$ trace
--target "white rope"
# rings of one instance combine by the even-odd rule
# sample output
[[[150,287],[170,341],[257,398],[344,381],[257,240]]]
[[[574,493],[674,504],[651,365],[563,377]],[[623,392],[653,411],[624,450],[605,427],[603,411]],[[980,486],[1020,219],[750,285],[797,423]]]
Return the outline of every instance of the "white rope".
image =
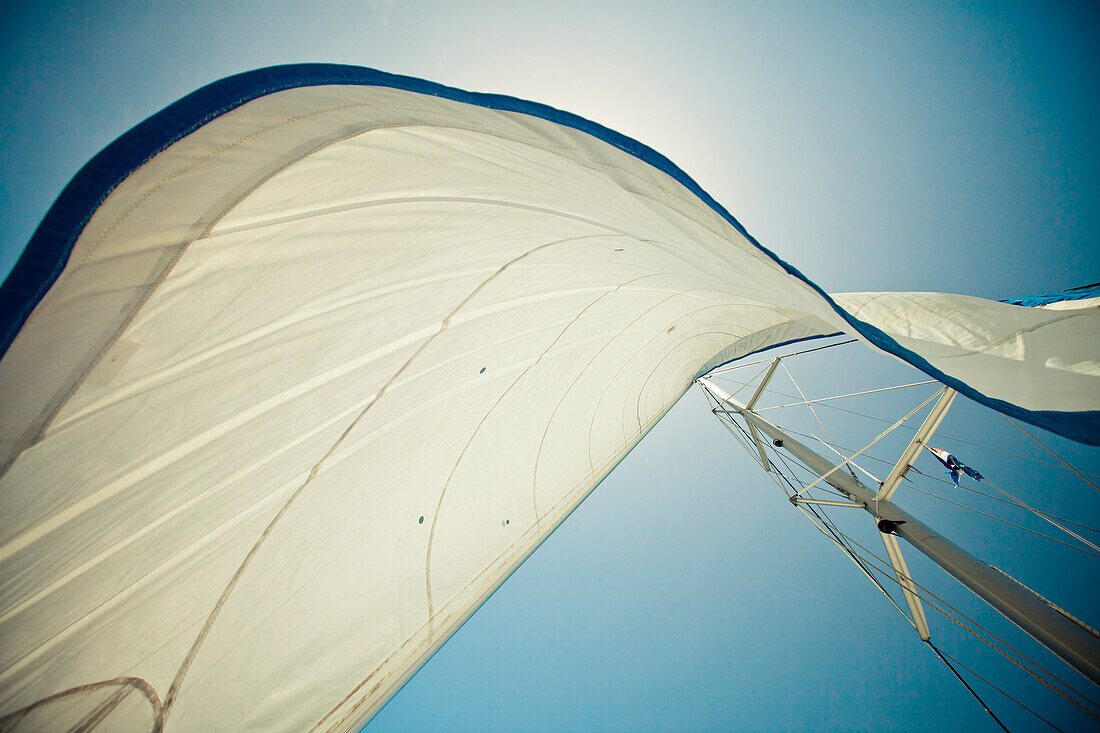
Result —
[[[988,484],[1007,498],[1009,502],[1027,510],[1036,516],[1054,526],[1075,539],[1097,552],[1089,553],[1094,555],[1100,551],[1100,547],[1056,521],[1045,513],[1038,510],[1019,499],[988,479],[984,479],[984,483]],[[851,457],[847,457],[831,443],[823,440],[816,435],[810,434],[811,437],[823,445],[827,447],[843,459],[842,465],[852,465],[877,483],[881,483],[880,479],[853,462],[853,459],[876,442],[891,429],[900,423],[896,423],[893,426],[869,444],[862,450]],[[917,489],[920,493],[924,493],[947,502],[961,507],[982,515],[1057,542],[1061,541],[1039,532],[1036,532],[1020,525],[986,513],[943,497],[924,491]],[[817,484],[824,478],[836,470],[838,466],[800,491],[796,496],[800,495]],[[743,443],[741,438],[737,435],[722,421],[723,425],[751,455],[753,453],[748,446]],[[797,385],[792,377],[792,381],[801,394],[801,390]],[[913,414],[912,412],[901,420],[903,421]],[[924,403],[916,408],[918,411]],[[927,381],[920,384],[927,384]],[[817,422],[821,423],[820,418]]]
[[[743,383],[730,397],[734,397],[768,371],[769,367],[765,367],[755,375],[747,382]]]
[[[1093,532],[1100,533],[1100,529],[1079,523],[1051,513],[1029,507],[1012,498],[1007,499],[961,485],[956,486],[949,480],[926,474],[915,467],[909,469],[927,479],[971,493],[976,494],[997,502],[1023,509],[1028,509],[1041,515]],[[1019,525],[983,512],[940,495],[919,489],[907,474],[903,479],[909,488],[941,500],[1018,527]],[[827,443],[814,434],[805,433],[789,428],[784,428],[787,432],[801,437],[813,439],[831,448]],[[866,453],[865,458],[881,463],[887,466],[893,466],[894,462],[886,460]],[[880,479],[853,462],[854,466],[876,481],[882,483]],[[839,449],[847,451],[852,449],[838,445]],[[1039,533],[1045,538],[1055,539],[1047,535]],[[843,458],[843,453],[833,449],[839,455]],[[1075,546],[1070,545],[1076,549],[1082,549]]]
[[[781,361],[780,363],[791,382],[796,388],[803,400],[803,404],[807,405],[830,441],[834,441],[828,430],[817,414],[813,407],[813,404],[808,400],[798,384],[795,380],[785,364]]]
[[[1091,542],[1065,527],[1043,513],[1026,504],[992,482],[987,478],[982,480],[1009,498],[1007,503],[1014,504],[1031,512],[1080,541],[1099,552],[1100,548]],[[995,520],[1068,546],[1074,549],[1081,549],[1057,539],[1015,523],[973,508],[966,505],[910,485],[911,489]],[[829,448],[841,458],[846,457],[840,451],[814,435],[810,434],[815,440]],[[881,480],[852,461],[851,464],[873,480],[881,484]],[[1088,553],[1099,557],[1096,553]]]
[[[1027,532],[1078,551],[1086,553],[1095,557],[1100,557],[1100,554],[1074,544],[1069,543],[1044,533],[1029,528],[1019,524],[974,508],[967,505],[922,489],[913,484],[906,479],[909,490],[915,491],[929,496],[961,508],[1023,531]],[[1021,508],[1030,509],[1025,505],[1019,504],[1015,504],[1011,501],[997,498],[987,494],[983,495],[1011,505],[1019,506]],[[851,465],[853,465],[875,481],[881,483],[881,480],[852,462]],[[823,445],[831,448],[827,443],[814,435],[810,434],[804,436],[813,438]],[[815,473],[795,460],[797,466],[805,470],[811,475],[816,475]],[[844,458],[844,454],[833,449],[841,458]],[[874,459],[874,457],[868,455],[867,457]],[[949,484],[952,482],[945,482]]]
[[[860,466],[853,461],[850,461],[850,464],[867,476],[873,481],[881,485],[883,480]],[[843,459],[847,457],[839,450],[822,439],[815,435],[811,434],[809,435],[823,445],[827,447]],[[869,458],[873,458],[872,456],[868,456]]]
[[[1084,471],[1080,471],[1066,463],[1041,443],[1038,443],[1062,463],[1055,463],[1039,459],[981,443],[971,441],[937,432],[937,439],[951,441],[1011,456],[1043,465],[1072,471],[1094,486],[1085,476],[1100,477],[1100,474]],[[882,423],[889,423],[889,420],[857,411],[827,404],[822,407]],[[772,389],[771,393],[785,397],[793,398],[796,396]],[[746,383],[727,377],[723,377],[741,386]],[[915,432],[918,428],[911,426],[900,426],[904,429]]]
[[[866,395],[893,390],[938,383],[934,380],[928,380],[909,384],[899,385],[870,390],[803,401],[767,407],[754,410],[757,412],[761,412],[789,407],[815,404],[827,401],[850,397]]]
[[[873,440],[854,454],[822,475],[815,481],[800,492],[799,495],[803,493],[825,479],[841,467],[845,467],[849,462],[863,453],[896,428],[918,411],[934,399],[941,395],[947,388],[946,386],[929,397],[898,421],[893,424],[881,433]]]

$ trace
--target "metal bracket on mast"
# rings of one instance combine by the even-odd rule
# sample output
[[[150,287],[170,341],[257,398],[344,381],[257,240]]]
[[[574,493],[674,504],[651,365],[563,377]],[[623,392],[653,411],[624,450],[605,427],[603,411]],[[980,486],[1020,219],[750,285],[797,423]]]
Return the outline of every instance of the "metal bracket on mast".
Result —
[[[930,638],[930,632],[923,607],[901,552],[900,546],[895,536],[891,533],[883,532],[880,527],[879,533],[885,546],[889,559],[911,615],[911,619],[921,639],[927,642]]]
[[[957,393],[953,388],[944,386],[941,396],[928,415],[897,462],[883,481],[875,497],[876,501],[889,500],[898,487],[908,471],[912,466],[921,449],[943,420]]]
[[[747,404],[747,409],[751,410],[762,395],[774,374],[779,363],[780,359],[776,356],[772,361],[757,388]],[[758,451],[761,465],[765,472],[770,472],[770,461],[767,456],[765,447],[757,429],[750,422],[748,425],[751,437]]]
[[[890,472],[882,482],[875,497],[876,501],[889,500],[897,489],[922,448],[943,420],[957,393],[954,389],[945,386],[940,397]],[[903,557],[900,546],[893,532],[897,526],[881,520],[878,524],[880,534],[896,577],[910,612],[911,618],[921,639],[929,642],[930,633],[923,607]]]
[[[790,497],[789,501],[794,505],[816,505],[864,509],[867,507],[862,503],[827,500],[807,499],[797,495]]]
[[[747,403],[747,409],[753,408],[770,382],[780,362],[780,358],[776,357],[772,361],[752,396]],[[747,423],[751,437],[757,449],[759,456],[759,463],[765,472],[771,472],[770,461],[767,456],[766,449],[759,433],[754,425]]]

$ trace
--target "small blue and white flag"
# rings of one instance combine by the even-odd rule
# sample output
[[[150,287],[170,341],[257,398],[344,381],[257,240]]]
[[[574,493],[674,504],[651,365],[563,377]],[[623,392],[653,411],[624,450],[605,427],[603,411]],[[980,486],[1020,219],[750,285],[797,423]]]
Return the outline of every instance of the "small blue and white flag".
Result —
[[[964,473],[977,481],[983,480],[983,476],[977,471],[959,461],[956,457],[944,450],[933,448],[926,446],[948,471],[955,485],[959,486],[959,478],[960,472]]]

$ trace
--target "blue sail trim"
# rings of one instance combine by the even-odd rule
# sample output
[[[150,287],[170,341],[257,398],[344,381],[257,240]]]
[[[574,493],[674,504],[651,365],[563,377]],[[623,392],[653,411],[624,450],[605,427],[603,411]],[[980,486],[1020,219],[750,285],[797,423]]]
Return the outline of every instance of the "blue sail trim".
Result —
[[[1095,283],[1057,292],[1000,301],[1007,304],[1029,307],[1038,307],[1060,302],[1082,300],[1100,297],[1100,283]]]
[[[134,171],[171,145],[216,118],[254,99],[294,88],[327,85],[382,86],[544,119],[591,135],[642,160],[678,181],[731,224],[739,233],[787,272],[812,288],[855,330],[881,349],[899,357],[961,393],[1000,412],[1084,443],[1100,445],[1100,411],[1076,412],[1031,411],[1003,401],[987,397],[962,382],[949,377],[875,327],[857,319],[836,304],[820,287],[757,241],[724,207],[672,162],[649,146],[581,117],[545,105],[502,95],[473,93],[412,77],[401,76],[363,67],[329,64],[297,64],[264,68],[228,77],[199,89],[143,121],[110,144],[79,171],[56,199],[0,290],[0,358],[5,353],[35,307],[64,270],[79,235],[105,198]]]

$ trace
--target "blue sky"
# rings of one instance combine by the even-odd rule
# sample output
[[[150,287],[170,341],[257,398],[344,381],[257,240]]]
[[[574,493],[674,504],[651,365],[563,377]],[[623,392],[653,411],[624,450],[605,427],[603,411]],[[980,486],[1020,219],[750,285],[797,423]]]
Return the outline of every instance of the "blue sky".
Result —
[[[81,165],[123,131],[197,87],[230,74],[270,64],[317,61],[359,64],[479,91],[503,93],[560,107],[637,138],[676,162],[766,245],[827,290],[930,290],[1009,298],[1100,281],[1100,139],[1095,130],[1100,82],[1100,10],[1086,3],[768,3],[588,3],[546,3],[32,3],[0,5],[0,172],[0,272],[8,271],[53,199]],[[993,729],[986,717],[871,585],[775,491],[692,392],[381,713],[367,730],[776,730]],[[898,497],[903,505],[1093,623],[1099,621],[1095,559],[916,496]],[[962,458],[1035,504],[1098,525],[1098,494],[1071,475],[1002,454],[974,448]],[[846,348],[791,363],[800,384],[811,395],[835,394],[920,379],[888,358]],[[944,648],[1026,698],[1064,727],[1081,728],[1088,720],[976,646],[936,616],[932,633]],[[1040,459],[1043,452],[1004,420],[972,405],[957,405],[943,431]],[[909,551],[910,569],[963,608],[980,610],[958,587]],[[859,448],[876,427],[838,413],[829,427],[840,444]],[[1032,729],[1039,723],[979,683],[978,689],[1014,731]],[[1041,437],[1082,470],[1100,472],[1097,451]],[[916,391],[854,409],[895,416],[912,406]],[[866,522],[852,521],[852,532],[877,543]]]

